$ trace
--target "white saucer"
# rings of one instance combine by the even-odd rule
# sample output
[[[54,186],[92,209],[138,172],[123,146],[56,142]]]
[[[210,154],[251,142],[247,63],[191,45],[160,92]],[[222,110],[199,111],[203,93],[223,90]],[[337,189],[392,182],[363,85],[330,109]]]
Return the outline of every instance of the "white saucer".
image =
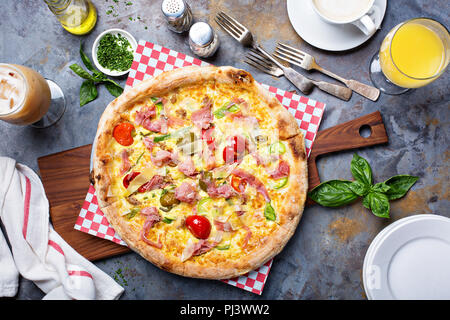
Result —
[[[430,214],[420,214],[401,219],[388,226],[377,235],[369,247],[364,260],[362,277],[367,298],[371,300],[401,300],[450,299],[450,219],[442,216]]]
[[[367,36],[359,29],[353,25],[333,25],[323,21],[311,6],[310,0],[287,0],[287,9],[289,18],[292,25],[295,30],[303,40],[315,47],[326,50],[333,51],[341,51],[354,48],[362,44],[374,35]],[[385,13],[387,5],[387,0],[375,0],[372,12],[369,13],[374,20],[375,26],[379,29]]]

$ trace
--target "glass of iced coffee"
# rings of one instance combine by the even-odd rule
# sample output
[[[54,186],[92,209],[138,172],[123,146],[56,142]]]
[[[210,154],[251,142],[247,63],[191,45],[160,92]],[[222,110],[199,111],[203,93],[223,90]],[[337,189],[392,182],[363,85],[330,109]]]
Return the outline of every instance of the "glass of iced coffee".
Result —
[[[0,119],[9,123],[20,125],[31,125],[38,128],[45,128],[57,122],[61,117],[65,110],[65,100],[63,92],[55,82],[45,78],[36,71],[22,65],[0,63]]]

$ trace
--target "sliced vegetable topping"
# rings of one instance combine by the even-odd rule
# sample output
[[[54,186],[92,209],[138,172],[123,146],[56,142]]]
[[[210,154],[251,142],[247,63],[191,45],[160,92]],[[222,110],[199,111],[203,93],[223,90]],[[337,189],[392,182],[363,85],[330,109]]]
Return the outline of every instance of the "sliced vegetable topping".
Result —
[[[128,174],[124,177],[123,181],[123,185],[125,188],[129,188],[128,187],[130,183],[134,178],[140,174],[140,172],[132,172]]]
[[[274,209],[270,203],[271,202],[268,202],[265,207],[264,212],[264,216],[265,216],[267,220],[275,221],[276,219],[276,214]]]
[[[189,231],[197,238],[202,239],[206,239],[209,237],[211,229],[211,224],[210,222],[206,217],[198,215],[192,215],[187,217],[185,223]]]
[[[161,221],[167,224],[173,223],[171,222],[177,219],[176,218],[176,217],[167,216],[167,214]]]
[[[151,99],[155,105],[156,107],[157,114],[158,116],[162,113],[161,112],[163,109],[162,99],[160,98],[152,97]]]
[[[169,191],[164,190],[160,198],[160,202],[162,206],[167,208],[171,208],[176,205],[180,203],[180,201],[175,197],[175,193],[173,190]]]
[[[228,113],[234,113],[240,110],[239,106],[238,106],[233,102],[227,102],[221,107],[220,108],[213,112],[214,116],[218,119],[223,118]]]
[[[275,189],[280,189],[287,185],[288,179],[288,177],[284,177],[282,178],[277,180],[276,179],[272,185],[272,188]]]
[[[286,148],[284,144],[280,141],[277,141],[269,146],[269,152],[272,154],[283,154],[286,152]]]
[[[247,139],[243,136],[237,135],[238,136],[233,136],[230,140],[230,144],[223,149],[223,158],[226,163],[232,163],[240,161],[244,156],[249,144]]]
[[[129,220],[133,218],[136,214],[140,212],[140,209],[138,208],[134,208],[132,209],[131,209],[129,213],[126,216],[127,219]]]
[[[165,140],[171,137],[171,134],[164,134],[166,135],[162,135],[154,137],[153,140],[155,142],[160,142]]]
[[[201,214],[206,213],[209,211],[211,203],[212,203],[212,199],[208,197],[204,198],[203,198],[198,202],[197,207],[197,212]]]
[[[207,129],[202,129],[202,139],[206,141],[207,145],[211,145],[214,141],[215,140],[213,136],[214,128],[213,124],[212,126]]]
[[[234,150],[235,149],[231,146],[228,146],[223,149],[223,160],[228,164],[233,163],[238,161],[238,156]]]
[[[113,136],[118,143],[124,146],[128,146],[132,144],[134,140],[133,137],[135,130],[134,126],[130,123],[121,123],[117,125],[116,125],[114,129],[113,130]]]
[[[247,182],[243,179],[240,178],[235,175],[232,175],[231,184],[231,185],[233,188],[235,190],[240,193],[242,193],[244,192],[247,185]]]

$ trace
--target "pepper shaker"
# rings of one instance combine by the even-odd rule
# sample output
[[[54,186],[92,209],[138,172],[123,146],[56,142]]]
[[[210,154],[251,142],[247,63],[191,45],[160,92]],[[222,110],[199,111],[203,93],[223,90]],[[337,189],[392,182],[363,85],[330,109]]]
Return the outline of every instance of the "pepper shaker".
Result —
[[[217,50],[219,46],[219,40],[217,35],[214,31],[212,27],[208,24],[204,22],[196,22],[191,26],[189,33],[189,44],[191,49],[197,56],[202,57],[209,57],[213,55]]]
[[[167,21],[169,29],[177,33],[181,33],[185,31],[189,30],[193,20],[192,12],[187,2],[183,0],[164,0],[161,5],[161,9]]]

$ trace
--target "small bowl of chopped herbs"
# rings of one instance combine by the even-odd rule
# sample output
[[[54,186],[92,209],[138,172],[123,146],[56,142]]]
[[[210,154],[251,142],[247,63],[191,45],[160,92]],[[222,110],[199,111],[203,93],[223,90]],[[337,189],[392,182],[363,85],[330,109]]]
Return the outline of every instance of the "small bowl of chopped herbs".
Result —
[[[92,50],[92,56],[95,66],[102,72],[110,76],[120,76],[129,72],[133,59],[133,53],[137,47],[137,43],[134,37],[129,33],[121,29],[110,29],[101,33],[94,42]]]

